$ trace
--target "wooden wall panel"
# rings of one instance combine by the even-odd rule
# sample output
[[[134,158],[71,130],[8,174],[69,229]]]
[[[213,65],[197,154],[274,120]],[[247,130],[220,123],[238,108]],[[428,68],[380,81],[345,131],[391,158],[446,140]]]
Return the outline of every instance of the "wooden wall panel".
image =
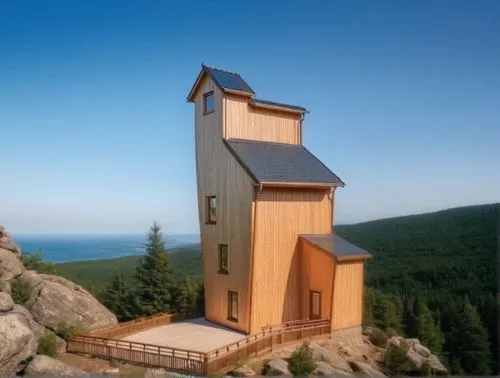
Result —
[[[321,318],[331,318],[332,291],[335,260],[333,256],[327,254],[305,240],[301,240],[302,252],[302,291],[301,289],[302,300],[301,319],[309,318],[310,314],[310,290],[321,292]]]
[[[362,322],[363,305],[364,271],[364,266],[363,261],[354,261],[352,262],[337,263],[335,268],[334,285],[333,306],[331,318],[332,318],[332,330],[351,327],[360,326]]]
[[[252,181],[223,144],[222,136],[224,107],[222,93],[211,80],[205,78],[195,99],[196,125],[196,162],[199,214],[205,290],[205,310],[207,319],[245,332],[249,331],[249,304],[250,249],[252,218],[252,204],[254,189]],[[229,275],[218,274],[218,243],[229,244]],[[239,319],[237,323],[227,320],[228,310],[228,290],[238,292]],[[217,221],[215,225],[205,224],[206,216],[206,195],[217,195]],[[215,99],[215,112],[203,116],[203,93],[214,89]]]
[[[252,287],[252,299],[251,332],[259,332],[263,326],[277,324],[290,320],[301,319],[302,312],[301,297],[302,288],[301,277],[301,255],[298,235],[302,233],[328,233],[331,229],[331,206],[328,190],[264,188],[261,192],[257,192],[255,206],[256,217],[254,241],[254,263]]]
[[[226,95],[225,106],[225,112],[226,120],[224,136],[226,139],[233,138],[256,140],[292,144],[301,144],[300,126],[300,115],[255,107],[249,105],[246,97],[231,95]]]

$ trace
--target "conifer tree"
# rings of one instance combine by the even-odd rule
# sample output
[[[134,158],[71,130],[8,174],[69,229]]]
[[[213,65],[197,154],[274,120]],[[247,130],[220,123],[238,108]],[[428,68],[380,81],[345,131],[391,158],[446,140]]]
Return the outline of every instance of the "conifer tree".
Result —
[[[119,321],[129,320],[133,318],[133,314],[132,303],[130,303],[131,297],[130,291],[122,277],[121,273],[118,269],[115,273],[111,281],[101,295],[101,302],[112,312],[116,315]]]
[[[439,356],[442,354],[442,349],[444,342],[444,335],[439,327],[439,324],[434,320],[431,312],[428,307],[425,298],[419,297],[417,301],[417,336],[421,342],[425,345],[435,354]]]
[[[136,293],[139,307],[142,315],[150,315],[171,309],[171,292],[173,288],[172,274],[169,263],[169,259],[162,238],[161,227],[155,222],[152,226],[148,234],[148,241],[146,245],[146,254],[141,258],[136,272],[137,288]]]
[[[491,371],[491,353],[490,351],[487,332],[481,321],[480,317],[475,307],[466,300],[466,302],[456,319],[456,324],[452,332],[453,351],[452,352],[453,356],[460,358],[461,369],[467,374],[488,375]]]

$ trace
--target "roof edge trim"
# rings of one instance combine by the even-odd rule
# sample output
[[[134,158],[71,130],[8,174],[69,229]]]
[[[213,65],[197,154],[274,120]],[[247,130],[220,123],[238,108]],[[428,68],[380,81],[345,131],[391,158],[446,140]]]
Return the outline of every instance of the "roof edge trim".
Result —
[[[310,113],[305,108],[297,106],[277,103],[265,100],[261,100],[253,98],[249,102],[252,106],[256,107],[282,111],[286,112],[297,113],[297,114]]]

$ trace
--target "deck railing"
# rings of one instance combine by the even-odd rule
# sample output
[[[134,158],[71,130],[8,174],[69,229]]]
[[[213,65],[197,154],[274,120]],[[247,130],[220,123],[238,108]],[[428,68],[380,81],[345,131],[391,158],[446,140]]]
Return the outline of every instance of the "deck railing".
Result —
[[[182,373],[189,373],[199,375],[206,375],[206,366],[205,353],[177,348],[173,348],[149,344],[118,340],[109,339],[100,337],[83,335],[73,337],[68,340],[67,347],[68,351],[77,353],[90,354],[94,356],[133,362],[141,364],[168,368],[170,370]]]
[[[95,356],[133,362],[146,365],[162,367],[176,372],[200,375],[206,375],[211,372],[217,372],[251,356],[256,356],[271,351],[288,343],[329,335],[330,331],[330,319],[292,321],[277,325],[263,328],[262,332],[249,336],[242,340],[215,349],[207,353],[170,347],[120,340],[120,338],[142,331],[183,319],[180,315],[173,313],[164,313],[94,330],[84,335],[76,336],[69,339],[67,345],[68,352],[90,354]]]
[[[96,329],[89,332],[85,335],[93,336],[97,336],[108,339],[116,339],[128,336],[138,332],[164,325],[168,325],[174,322],[186,319],[188,317],[172,312],[166,312],[129,321],[117,324]]]

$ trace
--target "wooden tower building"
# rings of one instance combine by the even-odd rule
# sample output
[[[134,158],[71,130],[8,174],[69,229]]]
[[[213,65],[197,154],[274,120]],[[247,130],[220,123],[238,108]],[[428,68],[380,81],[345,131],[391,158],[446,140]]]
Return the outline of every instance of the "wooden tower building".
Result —
[[[306,108],[257,99],[255,93],[239,74],[202,65],[201,70],[186,100],[195,104],[196,166],[197,185],[205,293],[205,315],[207,320],[250,334],[258,332],[264,327],[291,320],[312,319],[330,319],[332,331],[350,329],[359,331],[362,319],[364,261],[371,257],[369,253],[342,239],[333,232],[333,222],[335,189],[344,186],[343,182],[302,144],[303,124]]]

